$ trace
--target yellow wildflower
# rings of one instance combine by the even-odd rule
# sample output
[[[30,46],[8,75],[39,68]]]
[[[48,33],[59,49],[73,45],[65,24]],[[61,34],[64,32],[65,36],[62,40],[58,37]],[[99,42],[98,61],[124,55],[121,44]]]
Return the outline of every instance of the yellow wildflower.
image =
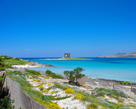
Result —
[[[42,82],[40,80],[36,79],[32,80],[36,82]]]
[[[69,88],[65,90],[65,93],[75,93],[73,89]]]
[[[76,93],[75,99],[79,99],[84,98],[84,95],[80,94],[81,93]]]
[[[51,91],[50,94],[53,94],[55,92]]]
[[[41,88],[44,88],[43,84],[40,84],[39,86],[39,90]]]
[[[53,84],[51,84],[51,83],[47,85],[49,86]]]

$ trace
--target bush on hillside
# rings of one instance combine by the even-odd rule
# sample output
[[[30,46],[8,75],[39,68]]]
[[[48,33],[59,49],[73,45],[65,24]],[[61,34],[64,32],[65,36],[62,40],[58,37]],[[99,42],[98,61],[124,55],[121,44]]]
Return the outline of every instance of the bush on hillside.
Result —
[[[0,109],[14,109],[14,106],[12,104],[14,101],[5,96],[5,97],[0,99]]]
[[[5,70],[5,65],[3,60],[0,56],[0,71]]]
[[[123,97],[128,98],[128,94],[127,96],[123,91],[119,90],[115,90],[114,88],[113,92],[116,96],[120,96]]]
[[[1,86],[1,82],[3,81],[3,77],[1,75],[0,78],[0,88]]]
[[[62,79],[64,78],[60,75],[58,75],[49,70],[46,70],[46,74],[51,77],[53,78],[57,78]]]
[[[46,70],[46,74],[49,75],[53,72],[49,70]]]
[[[30,73],[34,75],[42,75],[37,71],[25,69],[25,71]]]

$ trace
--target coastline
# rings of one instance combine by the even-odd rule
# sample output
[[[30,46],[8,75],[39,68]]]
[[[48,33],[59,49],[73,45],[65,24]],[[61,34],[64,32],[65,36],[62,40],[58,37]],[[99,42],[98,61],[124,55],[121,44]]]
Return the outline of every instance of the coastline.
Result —
[[[43,64],[35,62],[30,62],[30,63],[23,65],[12,65],[12,66],[15,70],[17,68],[18,69],[27,68],[40,67],[53,67],[53,65],[49,64]]]
[[[128,85],[135,85],[136,87],[136,82],[128,81],[118,80],[114,79],[102,78],[93,78],[88,76],[84,76],[86,77],[82,77],[88,80],[89,79],[96,81],[98,80],[99,81],[108,81],[107,83],[109,83],[109,81],[117,83],[120,84],[122,84],[124,81],[124,83],[128,83]],[[36,70],[34,70],[39,72],[43,75],[47,75],[44,73],[47,71]],[[64,79],[66,79],[66,75],[57,73],[54,74],[60,75],[64,77]]]
[[[99,81],[100,82],[105,82],[100,84],[105,84],[106,81],[106,84],[111,84],[109,82],[115,83],[116,84],[120,84],[121,85],[123,83],[128,83],[125,85],[132,85],[136,86],[136,82],[128,81],[118,80],[114,79],[102,78],[93,78],[88,76],[84,76],[86,77],[82,77],[88,81],[89,80],[91,80],[91,82],[95,82]],[[20,70],[28,68],[28,69],[34,67],[40,67],[38,66],[34,66],[24,65],[24,68],[23,65],[14,65],[16,66],[12,68],[15,68],[10,70],[13,71],[14,69],[14,71],[19,70],[20,72]],[[36,71],[40,72],[42,76],[43,75],[47,75],[46,74],[45,72],[47,71],[35,70]],[[54,74],[60,75],[64,77],[64,79],[66,79],[66,75],[57,73]],[[11,69],[7,69],[9,70]]]

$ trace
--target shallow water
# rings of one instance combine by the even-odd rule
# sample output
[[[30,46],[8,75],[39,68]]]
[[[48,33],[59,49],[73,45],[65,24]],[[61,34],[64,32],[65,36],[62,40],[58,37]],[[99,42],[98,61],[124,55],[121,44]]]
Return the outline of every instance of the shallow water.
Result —
[[[92,78],[104,78],[109,79],[120,80],[127,81],[136,82],[136,58],[92,58],[95,60],[34,60],[29,58],[28,60],[30,60],[32,62],[37,62],[45,64],[50,64],[54,66],[55,67],[45,67],[29,68],[33,70],[37,70],[46,71],[48,69],[54,72],[59,74],[63,74],[63,71],[66,70],[72,70],[77,67],[81,67],[85,69],[82,73],[83,73],[87,76],[91,77]]]

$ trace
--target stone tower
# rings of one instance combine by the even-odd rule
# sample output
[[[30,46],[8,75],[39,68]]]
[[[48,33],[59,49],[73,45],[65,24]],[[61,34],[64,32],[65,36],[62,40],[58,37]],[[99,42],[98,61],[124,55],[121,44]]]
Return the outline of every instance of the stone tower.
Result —
[[[70,53],[65,53],[64,56],[66,58],[70,58]]]

